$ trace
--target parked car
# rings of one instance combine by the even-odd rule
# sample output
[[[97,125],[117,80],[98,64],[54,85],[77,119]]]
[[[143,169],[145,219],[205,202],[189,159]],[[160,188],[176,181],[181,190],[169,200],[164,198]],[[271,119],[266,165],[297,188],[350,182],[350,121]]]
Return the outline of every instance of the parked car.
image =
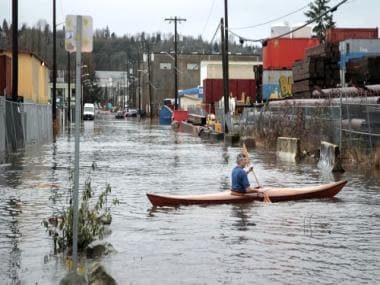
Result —
[[[128,117],[137,117],[138,112],[137,109],[129,108],[131,109],[128,109],[125,116]]]
[[[86,103],[84,104],[83,115],[83,120],[94,120],[95,114],[95,107],[93,103]]]
[[[118,111],[115,116],[116,119],[124,119],[126,116],[126,111],[122,110],[120,111]]]

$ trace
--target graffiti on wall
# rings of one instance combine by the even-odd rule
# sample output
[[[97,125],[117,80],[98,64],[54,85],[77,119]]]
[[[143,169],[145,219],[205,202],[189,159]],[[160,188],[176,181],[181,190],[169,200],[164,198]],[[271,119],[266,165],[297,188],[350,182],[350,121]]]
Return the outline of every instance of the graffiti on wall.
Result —
[[[280,96],[282,98],[284,98],[292,96],[292,88],[293,80],[292,76],[287,76],[283,75],[279,78]]]

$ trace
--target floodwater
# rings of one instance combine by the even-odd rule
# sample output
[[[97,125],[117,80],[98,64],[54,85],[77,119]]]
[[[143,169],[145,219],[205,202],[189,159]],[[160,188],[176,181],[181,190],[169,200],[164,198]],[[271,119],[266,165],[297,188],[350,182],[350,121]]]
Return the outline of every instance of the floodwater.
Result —
[[[380,178],[355,170],[334,177],[311,163],[294,164],[277,161],[274,153],[258,149],[250,151],[260,183],[269,186],[303,186],[345,179],[350,182],[335,199],[288,202],[268,204],[257,202],[241,205],[219,205],[152,208],[144,193],[149,191],[180,194],[217,192],[229,187],[231,171],[239,148],[207,143],[187,134],[176,134],[170,128],[132,119],[120,120],[105,115],[92,122],[84,122],[82,131],[80,159],[81,185],[88,176],[96,193],[104,190],[106,183],[112,186],[111,199],[117,197],[121,203],[113,208],[112,233],[104,238],[118,251],[99,260],[119,284],[380,284]],[[47,217],[67,201],[70,170],[74,162],[74,136],[65,131],[59,135],[55,143],[29,149],[12,155],[0,162],[0,284],[57,284],[66,273],[62,258],[53,254],[52,241],[41,224],[42,219]],[[95,162],[96,168],[90,166]]]

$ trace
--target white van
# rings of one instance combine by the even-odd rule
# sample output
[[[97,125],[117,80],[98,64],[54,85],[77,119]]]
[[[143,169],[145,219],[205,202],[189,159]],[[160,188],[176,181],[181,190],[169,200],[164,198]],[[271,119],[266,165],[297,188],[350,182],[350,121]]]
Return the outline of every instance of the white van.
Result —
[[[92,103],[86,103],[84,104],[83,115],[83,120],[94,120],[95,114],[95,105]]]

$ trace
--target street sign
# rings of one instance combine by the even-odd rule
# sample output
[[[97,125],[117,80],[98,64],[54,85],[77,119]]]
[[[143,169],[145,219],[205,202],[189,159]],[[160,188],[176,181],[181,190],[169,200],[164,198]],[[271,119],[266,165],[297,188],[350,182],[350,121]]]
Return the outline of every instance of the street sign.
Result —
[[[65,50],[69,52],[75,52],[76,50],[78,40],[81,39],[81,52],[92,52],[93,46],[93,21],[91,16],[66,15],[65,28],[66,28],[65,39]],[[82,17],[82,23],[81,28],[77,26],[78,21],[78,17]],[[80,35],[78,31],[82,31]]]

